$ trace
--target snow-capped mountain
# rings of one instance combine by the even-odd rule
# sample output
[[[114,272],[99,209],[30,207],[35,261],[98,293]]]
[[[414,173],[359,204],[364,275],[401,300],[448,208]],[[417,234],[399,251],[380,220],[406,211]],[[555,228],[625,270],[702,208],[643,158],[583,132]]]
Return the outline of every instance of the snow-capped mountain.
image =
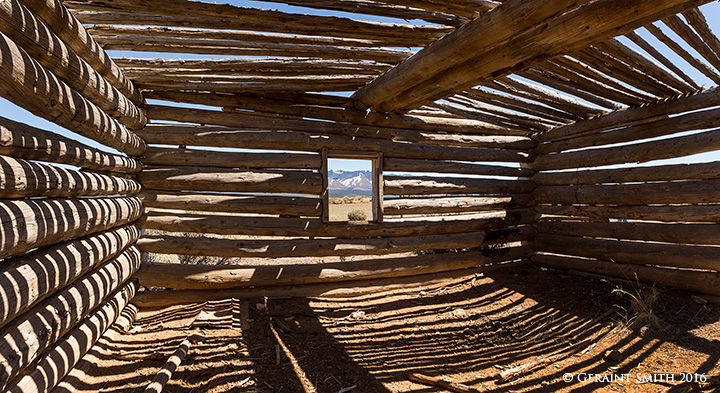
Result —
[[[328,172],[329,184],[329,190],[372,190],[371,171],[353,171],[331,170]]]

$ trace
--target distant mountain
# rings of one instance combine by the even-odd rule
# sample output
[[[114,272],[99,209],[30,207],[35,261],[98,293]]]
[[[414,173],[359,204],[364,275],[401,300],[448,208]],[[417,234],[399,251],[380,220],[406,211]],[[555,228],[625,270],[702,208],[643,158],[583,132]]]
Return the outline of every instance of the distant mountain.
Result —
[[[329,184],[329,190],[362,190],[371,191],[372,189],[371,171],[352,171],[332,170],[328,172]]]

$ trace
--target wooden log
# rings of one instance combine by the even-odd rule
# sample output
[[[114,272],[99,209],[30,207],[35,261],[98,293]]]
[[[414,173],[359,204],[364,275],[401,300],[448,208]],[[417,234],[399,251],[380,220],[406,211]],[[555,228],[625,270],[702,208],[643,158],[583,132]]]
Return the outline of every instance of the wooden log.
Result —
[[[138,175],[138,179],[146,189],[169,191],[191,190],[196,191],[249,192],[257,192],[268,193],[277,192],[299,194],[320,194],[322,181],[318,172],[304,171],[278,170],[265,170],[241,171],[229,168],[183,167],[152,167],[148,166]]]
[[[649,123],[630,126],[595,134],[583,135],[571,139],[558,141],[540,145],[535,151],[539,154],[544,154],[552,152],[557,152],[569,149],[574,149],[639,140],[687,131],[712,128],[720,126],[720,109],[710,109],[675,116],[671,118],[660,119]]]
[[[458,94],[461,96],[491,104],[542,118],[551,121],[566,123],[572,120],[578,120],[581,118],[569,112],[559,110],[546,106],[523,100],[517,97],[499,94],[483,89],[475,87]]]
[[[447,97],[446,100],[454,104],[445,103],[441,101],[435,102],[433,105],[447,112],[455,114],[459,116],[500,126],[523,127],[535,132],[547,130],[553,127],[541,120],[517,114],[491,105],[487,105],[479,102],[470,102],[470,100]]]
[[[456,382],[448,378],[442,377],[433,377],[418,373],[408,373],[408,379],[414,382],[426,385],[435,386],[455,392],[464,393],[480,393],[481,391],[462,383]]]
[[[556,74],[533,67],[526,70],[517,72],[517,75],[528,79],[533,82],[558,90],[592,103],[598,106],[611,110],[618,110],[624,107],[620,104],[611,99],[606,98],[593,91],[588,91],[588,87],[575,83],[570,79],[564,78]]]
[[[552,154],[538,155],[532,167],[538,171],[574,168],[583,168],[607,165],[629,163],[638,163],[671,158],[681,157],[720,149],[720,130],[716,129],[710,131],[684,136],[622,146],[599,149],[592,149]]]
[[[390,68],[389,64],[361,61],[318,59],[256,59],[232,58],[207,60],[203,59],[171,59],[157,58],[153,59],[117,58],[116,63],[123,67],[127,76],[165,73],[179,75],[203,72],[210,72],[217,75],[261,75],[270,76],[274,75],[285,76],[312,75],[377,75]],[[148,94],[157,94],[152,91]]]
[[[282,218],[266,217],[190,214],[174,214],[149,211],[141,222],[144,229],[156,229],[171,232],[198,232],[231,235],[290,236],[341,237],[349,238],[360,237],[404,236],[457,233],[505,228],[516,225],[526,224],[534,220],[536,212],[532,209],[516,209],[505,211],[470,215],[452,216],[425,217],[421,220],[406,219],[402,221],[386,220],[382,223],[362,222],[343,222],[324,224],[320,218]]]
[[[385,157],[469,161],[533,162],[534,156],[531,152],[507,149],[447,147],[420,143],[404,143],[377,139],[354,137],[343,135],[330,135],[321,133],[277,130],[251,130],[226,127],[188,126],[174,125],[148,125],[139,133],[148,143],[171,144],[198,146],[217,146],[239,148],[320,152],[324,148],[335,150],[382,152]]]
[[[141,188],[140,184],[133,180],[89,172],[84,172],[67,169],[57,166],[38,163],[6,156],[0,155],[0,198],[39,197],[39,196],[54,197],[91,196],[123,194],[131,194],[139,192]]]
[[[524,260],[516,261],[478,267],[431,274],[389,279],[363,280],[318,284],[286,286],[277,286],[253,288],[241,288],[229,290],[180,290],[146,291],[139,292],[133,299],[133,304],[143,308],[150,308],[167,307],[175,305],[197,303],[214,300],[221,300],[229,298],[242,299],[255,299],[265,297],[272,299],[294,297],[306,298],[310,297],[331,299],[336,298],[351,298],[374,294],[386,294],[391,291],[406,291],[411,288],[446,283],[450,279],[457,279],[461,277],[472,278],[474,274],[527,266],[528,262]]]
[[[144,393],[161,393],[164,387],[169,381],[173,374],[185,358],[190,348],[191,344],[196,343],[203,340],[205,337],[203,333],[193,333],[179,345],[178,349],[171,355],[151,382],[144,391]]]
[[[138,197],[121,197],[109,198],[59,198],[16,200],[0,200],[0,215],[2,226],[0,230],[0,238],[2,242],[0,249],[0,258],[18,255],[37,247],[41,247],[88,234],[105,230],[131,222],[140,217],[142,213],[142,206]]]
[[[294,34],[284,34],[238,30],[216,29],[215,30],[186,28],[141,26],[103,25],[91,25],[86,30],[100,41],[104,38],[123,36],[163,37],[237,41],[272,44],[292,44],[326,46],[355,47],[359,48],[368,47],[381,47],[382,45],[373,40],[300,35]],[[140,64],[159,64],[145,59],[133,59],[123,58],[114,61],[121,67],[125,67],[129,64],[135,65]],[[185,65],[183,61],[174,60],[168,64]],[[190,64],[197,63],[191,59]],[[243,62],[248,59],[238,59]],[[125,75],[130,75],[125,69]]]
[[[529,177],[533,175],[533,170],[529,168],[488,165],[452,161],[412,159],[407,159],[386,157],[384,160],[384,170],[387,172],[393,171],[404,172],[424,172],[443,173],[466,174],[495,176],[514,177]]]
[[[136,276],[142,286],[182,289],[229,289],[247,287],[298,285],[318,283],[398,277],[403,277],[456,270],[492,263],[528,258],[533,253],[528,246],[476,251],[466,251],[453,253],[357,261],[350,263],[344,262],[309,265],[273,265],[242,267],[166,264],[144,264]]]
[[[658,61],[682,79],[695,90],[701,90],[701,88],[696,84],[694,80],[690,77],[675,64],[653,46],[640,36],[640,35],[633,31],[626,34],[625,36]]]
[[[156,1],[140,0],[114,0],[110,2],[97,1],[87,5],[80,1],[69,1],[68,5],[76,9],[117,10],[120,5],[122,12],[137,16],[123,22],[131,25],[148,24],[138,20],[140,15],[148,15],[215,19],[224,21],[225,25],[220,28],[315,35],[368,39],[387,37],[401,37],[413,40],[417,44],[422,45],[448,32],[450,28],[443,26],[423,26],[404,24],[364,21],[332,16],[310,15],[283,12],[275,10],[242,7],[226,4],[197,4],[191,1],[160,0]],[[86,23],[95,23],[86,18],[87,13],[80,13],[78,17]]]
[[[84,61],[42,22],[36,17],[18,0],[3,3],[0,7],[0,26],[5,34],[16,43],[21,46],[42,65],[59,77],[73,89],[77,91],[111,115],[130,128],[135,129],[141,128],[148,122],[143,112]]]
[[[720,223],[720,205],[709,204],[705,205],[662,205],[646,206],[642,205],[628,206],[566,206],[537,205],[536,209],[538,213],[548,215],[571,216],[583,217],[587,219],[605,221],[612,219],[643,220],[667,222],[705,222]]]
[[[320,155],[316,154],[268,153],[231,152],[180,148],[171,148],[149,147],[141,159],[144,165],[178,166],[215,167],[225,167],[241,169],[279,168],[286,169],[310,169],[319,170],[321,165]]]
[[[530,194],[518,194],[505,197],[487,198],[489,197],[462,197],[440,198],[418,198],[396,199],[387,199],[383,201],[383,210],[385,215],[404,215],[425,214],[456,213],[460,212],[465,213],[531,207],[536,203]]]
[[[716,83],[720,83],[720,74],[709,66],[689,53],[681,46],[671,38],[666,35],[660,28],[652,24],[644,26],[653,36],[666,45],[679,56],[714,82]]]
[[[132,281],[127,283],[110,295],[106,300],[93,310],[89,316],[84,319],[59,340],[43,356],[35,366],[27,369],[25,374],[14,381],[7,387],[7,391],[15,393],[42,392],[50,391],[92,347],[105,332],[119,317],[120,313],[133,297],[137,291],[138,287],[136,282]]]
[[[662,21],[666,25],[687,43],[705,59],[709,63],[717,70],[720,69],[720,58],[694,30],[688,26],[678,15],[674,15],[666,17]]]
[[[634,282],[639,281],[646,283],[674,287],[686,290],[713,295],[720,295],[720,275],[716,272],[696,271],[648,266],[633,265],[606,261],[565,257],[541,254],[533,256],[532,260],[535,264],[549,268],[567,270],[575,270],[630,280]]]
[[[701,10],[699,8],[695,8],[683,12],[683,15],[687,21],[693,28],[707,46],[714,52],[716,56],[720,56],[720,39],[714,34]]]
[[[262,112],[278,113],[339,122],[370,126],[377,132],[383,128],[408,129],[427,131],[436,131],[448,133],[497,134],[504,135],[527,135],[527,130],[512,130],[507,127],[499,127],[481,122],[464,119],[435,118],[426,116],[370,113],[342,106],[350,103],[332,106],[331,103],[315,104],[298,103],[290,98],[280,99],[247,95],[226,95],[207,93],[188,93],[172,91],[148,92],[148,97],[179,102],[186,102],[198,104],[247,109]],[[408,138],[412,135],[405,132],[404,137]],[[420,141],[412,138],[411,141]]]
[[[0,116],[0,154],[10,155],[17,158],[46,161],[77,166],[89,169],[105,171],[116,171],[137,172],[141,170],[141,162],[135,159],[102,151],[50,132],[4,118]]]
[[[141,139],[71,88],[47,70],[5,35],[0,33],[0,51],[4,54],[0,61],[0,94],[11,101],[37,115],[75,132],[132,155],[137,155],[143,152],[145,145]]]
[[[538,203],[551,204],[599,204],[622,205],[669,204],[684,204],[715,203],[720,202],[720,195],[716,192],[720,186],[720,179],[704,179],[704,180],[635,184],[603,185],[539,186],[533,191],[533,195]]]
[[[29,0],[23,2],[34,14],[38,16],[75,52],[135,104],[142,105],[144,100],[141,94],[123,74],[120,69],[100,47],[82,25],[59,0]]]
[[[355,94],[360,109],[371,108],[382,112],[405,111],[446,96],[456,91],[465,89],[478,83],[527,68],[528,64],[583,48],[589,44],[614,37],[653,21],[702,4],[707,1],[670,0],[650,3],[639,1],[629,4],[625,1],[615,0],[604,0],[576,8],[567,2],[550,3],[506,2],[486,15],[495,14],[502,15],[502,11],[532,7],[532,12],[527,11],[533,18],[506,21],[505,25],[491,30],[505,32],[510,34],[496,34],[467,39],[462,36],[463,30],[459,29],[415,55],[412,59],[433,59],[427,53],[435,55],[442,53],[439,48],[450,51],[449,55],[432,62],[434,66],[423,69],[417,65],[420,60],[404,62],[397,66],[398,72],[389,71]],[[475,26],[485,34],[491,26],[482,16],[462,27]],[[371,100],[366,98],[370,86],[381,93]],[[452,51],[466,53],[462,59],[455,60],[452,56]],[[533,22],[529,25],[518,26],[519,20]],[[551,12],[545,14],[546,5]],[[612,14],[613,18],[602,17]],[[481,45],[490,40],[489,45]]]
[[[0,353],[0,388],[6,388],[10,382],[35,360],[39,357],[42,352],[53,345],[56,341],[76,325],[108,296],[139,269],[141,257],[140,252],[137,248],[131,247],[117,257],[77,280],[42,302],[8,324],[0,332],[0,341],[3,349]]]
[[[592,184],[638,182],[682,180],[713,179],[720,177],[720,161],[706,163],[665,165],[598,170],[580,170],[568,172],[543,172],[535,174],[532,179],[538,186],[551,186],[577,184]]]
[[[413,176],[409,177],[397,176],[385,176],[384,193],[387,195],[423,195],[446,194],[482,194],[495,195],[499,194],[528,193],[534,188],[534,182],[527,180],[499,180],[468,178],[444,178],[429,176]]]
[[[157,120],[183,121],[181,122],[208,124],[231,127],[239,127],[274,130],[284,130],[322,132],[333,134],[350,135],[361,137],[391,139],[409,139],[417,142],[417,132],[401,128],[397,129],[370,125],[358,125],[301,119],[270,118],[266,116],[260,116],[246,111],[242,112],[220,112],[196,109],[158,106],[149,106],[148,115]],[[512,135],[512,134],[525,136],[529,131],[496,126],[479,122],[465,121],[467,127],[453,127],[453,131],[460,133]],[[445,133],[453,122],[451,118],[445,126]],[[207,100],[205,106],[214,102]],[[222,103],[214,101],[218,104]]]
[[[245,93],[253,94],[268,93],[280,94],[284,93],[295,94],[300,94],[311,91],[347,91],[354,90],[368,81],[371,77],[363,75],[356,76],[350,75],[307,75],[303,77],[260,77],[256,76],[240,77],[227,76],[209,77],[197,76],[193,77],[185,76],[179,79],[172,76],[159,75],[151,77],[139,78],[137,84],[142,90],[172,90],[209,91],[234,94]],[[167,48],[153,48],[152,52],[163,51],[168,51]],[[130,50],[128,49],[115,49],[119,50]]]
[[[195,255],[227,257],[261,257],[265,258],[286,257],[376,255],[393,254],[424,250],[434,250],[457,249],[480,247],[485,245],[517,241],[525,241],[531,239],[535,232],[531,227],[524,227],[505,230],[436,235],[358,239],[311,239],[275,240],[271,239],[251,240],[222,239],[214,238],[189,238],[181,236],[154,235],[145,237],[137,243],[142,251],[165,254]]]
[[[494,48],[513,37],[517,33],[530,28],[553,16],[567,11],[584,2],[580,1],[560,1],[533,3],[518,1],[506,1],[502,5],[455,30],[421,51],[412,58],[388,71],[382,76],[356,92],[353,96],[355,107],[362,110],[371,108],[380,112],[391,112],[398,108],[379,106],[390,97],[395,96],[431,77],[459,65],[490,48]],[[486,33],[493,30],[493,34]]]
[[[579,235],[591,237],[611,238],[673,243],[715,245],[720,244],[720,226],[712,224],[699,224],[677,223],[666,224],[635,222],[590,222],[550,220],[542,220],[536,225],[539,233],[569,236]]]
[[[196,34],[187,34],[187,31],[176,31],[172,37],[139,35],[124,35],[94,36],[104,50],[123,50],[201,54],[231,56],[273,56],[368,60],[391,64],[397,64],[412,55],[412,51],[385,48],[308,44],[244,41],[228,39],[212,39],[212,33],[198,37]]]
[[[319,198],[290,196],[258,196],[240,195],[229,193],[219,193],[165,192],[146,191],[138,195],[144,207],[203,212],[247,213],[262,214],[271,214],[287,216],[296,216],[319,217],[321,213],[321,202]]]
[[[611,113],[588,120],[574,123],[545,132],[537,137],[539,142],[545,142],[571,138],[581,134],[598,133],[613,128],[618,128],[624,125],[646,119],[656,120],[658,116],[662,116],[707,108],[720,105],[720,95],[717,86],[688,96],[683,96],[649,104],[648,105]]]
[[[717,270],[719,265],[717,258],[720,247],[701,245],[687,245],[596,239],[569,236],[538,234],[533,243],[533,248],[537,251],[614,261],[622,263],[638,264],[642,265],[647,264],[679,268]]]
[[[133,225],[128,225],[75,240],[50,246],[19,257],[3,261],[0,278],[0,291],[4,300],[0,309],[0,328],[35,304],[100,264],[115,256],[136,241],[140,236],[140,229]]]

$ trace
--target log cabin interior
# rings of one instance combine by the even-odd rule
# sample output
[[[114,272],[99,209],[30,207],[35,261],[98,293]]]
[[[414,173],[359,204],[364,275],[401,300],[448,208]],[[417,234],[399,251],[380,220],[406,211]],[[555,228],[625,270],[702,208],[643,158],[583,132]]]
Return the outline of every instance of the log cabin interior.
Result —
[[[720,14],[710,0],[298,0],[236,1],[224,4],[185,0],[1,0],[0,5],[0,95],[5,100],[0,119],[0,390],[11,392],[490,392],[689,391],[717,384],[720,367],[720,160],[712,154],[720,148],[720,42],[711,27]],[[328,159],[367,159],[372,165],[372,216],[363,222],[330,219]],[[605,373],[614,378],[591,381],[586,375]],[[660,382],[659,372],[675,378]]]

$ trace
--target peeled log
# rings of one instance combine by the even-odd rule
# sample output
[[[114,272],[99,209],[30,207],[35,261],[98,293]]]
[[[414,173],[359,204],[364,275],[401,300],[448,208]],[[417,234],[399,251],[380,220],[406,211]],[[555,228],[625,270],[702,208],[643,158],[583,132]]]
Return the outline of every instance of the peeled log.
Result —
[[[105,152],[88,146],[71,139],[21,123],[0,117],[0,153],[17,158],[47,161],[78,166],[84,168],[96,170],[118,172],[139,172],[142,167],[140,161],[129,157]]]
[[[92,311],[90,315],[72,329],[49,349],[35,366],[28,369],[26,374],[19,379],[12,382],[7,388],[7,392],[17,393],[44,392],[50,391],[74,366],[92,347],[105,332],[118,318],[121,312],[134,296],[138,289],[137,282],[131,281],[123,286]]]
[[[0,388],[4,388],[45,350],[54,344],[57,340],[78,323],[109,294],[135,273],[140,266],[141,254],[137,248],[131,247],[122,254],[64,288],[11,322],[0,331]]]
[[[145,236],[137,244],[143,252],[170,254],[216,256],[223,257],[260,257],[264,258],[283,257],[378,255],[427,250],[457,249],[479,247],[484,245],[508,242],[529,240],[536,232],[529,227],[494,231],[421,236],[356,239],[337,238],[333,239],[292,239],[244,240],[209,238],[191,238],[180,236]]]
[[[34,197],[59,197],[94,196],[124,194],[134,194],[141,190],[140,184],[133,180],[120,177],[68,169],[62,167],[34,162],[0,155],[0,197],[5,198]]]
[[[0,271],[0,295],[4,300],[0,305],[0,326],[2,326],[33,305],[97,266],[120,253],[140,237],[140,229],[134,225],[128,225],[72,241],[53,245],[22,256],[3,261]]]
[[[145,189],[172,191],[192,190],[197,191],[248,192],[306,194],[320,195],[322,180],[318,172],[302,171],[261,170],[249,171],[240,171],[235,169],[221,168],[191,167],[145,167],[142,172],[138,175],[138,179]]]
[[[538,222],[536,228],[541,233],[570,236],[581,234],[586,237],[594,237],[624,239],[674,243],[715,245],[720,244],[720,225],[707,224],[672,223],[668,224],[629,222],[591,222],[548,220]]]
[[[214,167],[225,167],[241,169],[256,169],[269,168],[274,169],[278,168],[287,169],[312,169],[319,170],[321,166],[321,158],[319,154],[268,153],[231,152],[180,148],[169,148],[149,147],[141,159],[144,165],[175,166]]]
[[[307,265],[274,265],[243,267],[209,266],[205,265],[155,264],[143,264],[137,276],[142,286],[184,289],[228,289],[232,288],[293,285],[395,277],[403,277],[462,269],[485,264],[526,258],[533,254],[529,247],[515,247],[510,248],[417,256]]]
[[[492,210],[514,209],[533,206],[535,203],[531,195],[527,194],[518,194],[505,197],[473,197],[439,198],[418,198],[396,199],[387,199],[383,201],[383,211],[385,215],[397,215],[430,214],[457,212],[478,212]]]
[[[668,222],[707,222],[720,223],[720,204],[708,204],[706,205],[656,205],[652,206],[642,205],[616,206],[578,206],[566,205],[562,206],[544,205],[536,205],[536,211],[540,214],[583,217],[594,220],[606,221],[611,218],[620,219],[646,220]]]
[[[2,242],[0,249],[0,257],[19,255],[36,247],[41,247],[77,237],[108,229],[128,223],[140,217],[143,209],[140,200],[136,197],[118,197],[114,198],[60,198],[13,200],[0,200],[0,238]]]
[[[643,266],[618,263],[602,260],[595,260],[547,255],[536,255],[531,258],[532,262],[538,265],[550,268],[568,270],[574,270],[625,279],[632,278],[650,284],[657,284],[713,295],[720,295],[720,274],[716,272],[696,271],[648,266]]]
[[[384,190],[384,194],[389,195],[421,195],[444,194],[518,194],[530,192],[534,187],[534,182],[526,180],[498,180],[467,178],[446,178],[426,176],[410,176],[406,177],[394,176],[385,176]]]
[[[320,217],[322,210],[322,202],[320,198],[312,197],[306,197],[255,195],[242,195],[227,193],[218,193],[166,192],[146,191],[138,195],[145,207],[191,211],[209,212],[244,213],[297,216]]]

